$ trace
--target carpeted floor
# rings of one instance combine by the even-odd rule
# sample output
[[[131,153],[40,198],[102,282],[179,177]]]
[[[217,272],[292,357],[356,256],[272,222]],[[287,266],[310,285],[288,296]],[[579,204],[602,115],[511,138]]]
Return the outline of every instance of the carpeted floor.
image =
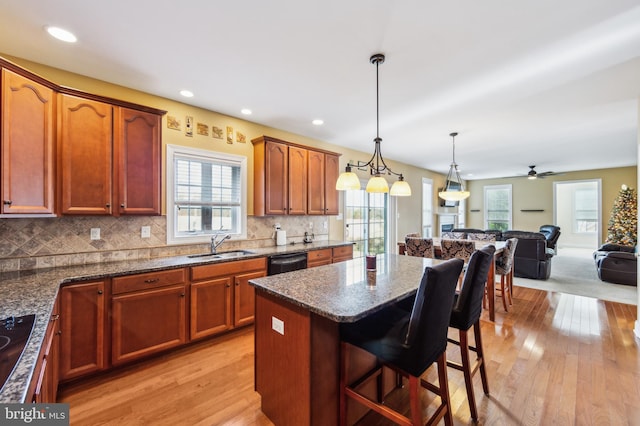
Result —
[[[638,301],[637,287],[604,282],[599,280],[592,256],[593,250],[574,248],[560,248],[558,254],[553,258],[551,268],[551,277],[547,280],[536,280],[514,277],[514,285],[519,286],[591,297],[599,299],[628,304],[637,305]]]

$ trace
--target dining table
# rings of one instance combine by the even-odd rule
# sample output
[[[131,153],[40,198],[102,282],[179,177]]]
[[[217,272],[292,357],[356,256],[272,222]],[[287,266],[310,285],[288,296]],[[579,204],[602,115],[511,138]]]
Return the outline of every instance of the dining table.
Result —
[[[468,240],[474,242],[476,249],[479,249],[489,244],[495,245],[496,250],[494,256],[494,261],[489,269],[487,280],[487,297],[488,301],[487,306],[490,321],[495,321],[495,264],[497,259],[502,255],[506,242],[502,241],[472,240]],[[444,238],[436,237],[432,237],[436,259],[440,256],[441,250],[441,240]],[[405,244],[404,240],[403,241],[398,242],[398,254],[402,255],[406,255]],[[510,273],[513,274],[513,267]]]

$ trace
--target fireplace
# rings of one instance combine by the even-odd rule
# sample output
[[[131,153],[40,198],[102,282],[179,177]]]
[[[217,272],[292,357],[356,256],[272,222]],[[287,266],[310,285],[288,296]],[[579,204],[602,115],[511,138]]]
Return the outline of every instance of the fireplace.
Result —
[[[439,236],[441,236],[443,232],[449,232],[456,228],[457,216],[456,214],[438,214],[438,222]]]

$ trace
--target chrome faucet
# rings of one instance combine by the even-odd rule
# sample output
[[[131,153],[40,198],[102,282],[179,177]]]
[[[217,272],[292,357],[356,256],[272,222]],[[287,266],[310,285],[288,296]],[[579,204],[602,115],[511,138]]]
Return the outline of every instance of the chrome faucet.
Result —
[[[221,240],[217,241],[217,239],[221,234],[214,234],[211,239],[211,254],[216,254],[217,250],[218,247],[226,240],[230,238],[231,238],[231,234],[226,234],[223,236]]]

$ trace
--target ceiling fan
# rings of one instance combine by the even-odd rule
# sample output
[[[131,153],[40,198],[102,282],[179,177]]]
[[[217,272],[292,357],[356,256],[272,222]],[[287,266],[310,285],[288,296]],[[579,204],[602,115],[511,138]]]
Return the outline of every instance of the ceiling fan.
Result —
[[[531,165],[529,166],[530,170],[527,174],[527,178],[530,179],[544,178],[548,176],[560,175],[564,173],[557,173],[550,171],[538,173],[535,169],[536,165]]]

